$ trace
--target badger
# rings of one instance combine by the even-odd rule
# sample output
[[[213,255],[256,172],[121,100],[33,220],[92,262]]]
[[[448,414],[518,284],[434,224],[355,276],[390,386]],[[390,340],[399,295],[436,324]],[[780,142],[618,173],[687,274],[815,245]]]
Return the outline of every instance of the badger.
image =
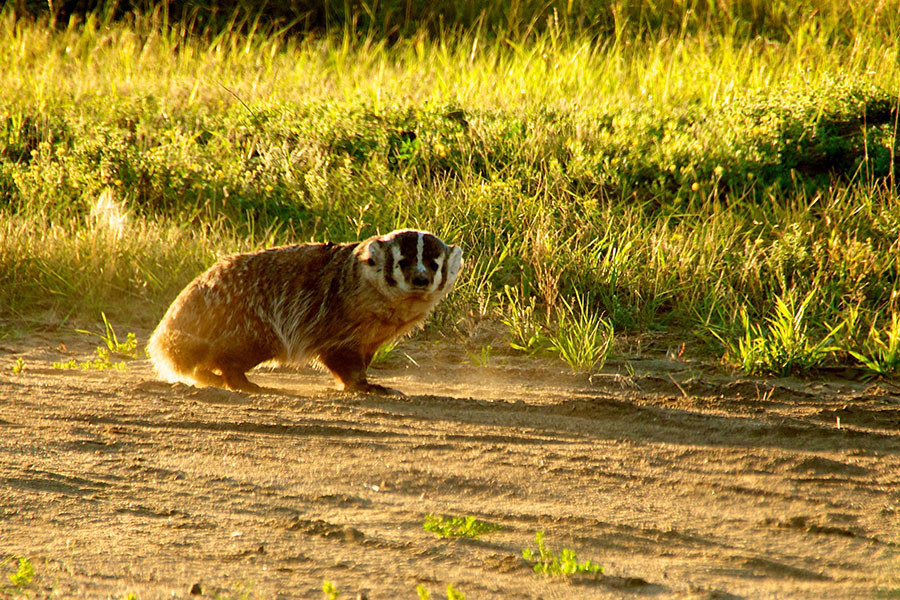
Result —
[[[462,266],[462,250],[425,231],[403,229],[357,242],[290,245],[224,257],[186,286],[175,299],[150,338],[147,350],[158,375],[166,381],[227,388],[234,391],[259,392],[264,389],[248,380],[245,373],[259,364],[316,364],[329,370],[346,391],[388,394],[400,393],[367,380],[366,371],[376,350],[390,340],[406,334],[423,322],[428,314],[453,287]]]

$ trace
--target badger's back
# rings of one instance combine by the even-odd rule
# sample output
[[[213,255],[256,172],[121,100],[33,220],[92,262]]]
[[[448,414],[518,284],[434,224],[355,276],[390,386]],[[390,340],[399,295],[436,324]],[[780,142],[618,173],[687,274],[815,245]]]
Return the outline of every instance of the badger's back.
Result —
[[[191,282],[175,299],[151,337],[148,352],[158,373],[167,380],[192,382],[191,373],[207,356],[228,346],[253,354],[258,361],[305,362],[314,356],[316,349],[334,327],[330,323],[341,307],[340,298],[346,288],[352,284],[353,272],[347,273],[348,259],[357,244],[311,244],[287,246],[223,258]]]

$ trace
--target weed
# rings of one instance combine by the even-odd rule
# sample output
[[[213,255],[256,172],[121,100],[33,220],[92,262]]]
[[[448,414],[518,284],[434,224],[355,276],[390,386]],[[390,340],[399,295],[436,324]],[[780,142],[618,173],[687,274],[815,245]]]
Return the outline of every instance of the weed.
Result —
[[[781,376],[796,373],[802,374],[823,363],[839,348],[833,345],[834,335],[844,326],[843,322],[832,328],[817,342],[810,337],[807,319],[807,310],[816,293],[810,291],[799,303],[794,289],[776,298],[774,313],[766,319],[767,326],[751,323],[745,307],[739,313],[742,332],[736,342],[726,342],[726,360],[734,362],[745,372],[751,374],[769,373]]]
[[[466,600],[466,595],[456,589],[452,584],[448,584],[446,590],[447,600]],[[430,600],[431,594],[424,585],[419,584],[416,588],[417,595],[419,600]]]
[[[466,600],[466,595],[460,591],[456,590],[452,584],[448,584],[446,590],[447,600]]]
[[[98,347],[97,352],[99,357],[91,361],[76,361],[74,358],[64,362],[56,361],[51,364],[51,367],[55,369],[70,370],[124,370],[127,368],[124,361],[114,362],[110,360],[109,355],[103,353],[103,349]]]
[[[871,376],[889,376],[897,373],[900,368],[900,313],[892,311],[890,325],[884,333],[874,325],[870,329],[868,336],[860,351],[849,350],[849,353],[865,367]]]
[[[18,557],[18,567],[17,572],[9,576],[9,578],[13,585],[20,588],[29,585],[32,581],[35,575],[35,571],[31,562],[26,557]]]
[[[486,345],[482,347],[478,353],[468,352],[469,360],[475,365],[483,368],[488,366],[491,353],[493,349],[491,345]]]
[[[18,357],[15,363],[12,367],[12,374],[22,374],[25,370],[25,363],[23,358]]]
[[[105,330],[103,334],[84,330],[76,330],[80,333],[95,336],[101,339],[104,343],[105,349],[98,347],[97,351],[100,358],[108,360],[112,353],[120,354],[133,359],[138,357],[138,347],[136,337],[134,333],[128,332],[125,343],[119,342],[114,329],[107,319],[105,313],[101,312],[101,315]]]
[[[99,337],[105,345],[96,347],[97,358],[91,361],[79,362],[73,359],[63,362],[53,362],[51,366],[57,369],[106,370],[106,369],[123,370],[127,368],[124,361],[113,362],[112,358],[113,354],[119,355],[131,359],[138,358],[138,343],[134,333],[128,332],[125,343],[119,342],[112,326],[107,319],[105,313],[101,313],[106,332],[100,334],[84,330],[77,330],[78,332]]]
[[[0,596],[5,598],[7,593],[11,596],[25,596],[29,595],[28,590],[34,579],[35,575],[34,565],[27,558],[19,556],[10,556],[0,562],[0,568],[13,561],[17,562],[17,569],[15,573],[8,575],[10,584],[4,585],[0,585]]]
[[[598,574],[603,572],[603,567],[589,560],[579,563],[576,552],[564,547],[558,555],[544,544],[544,531],[538,531],[535,536],[535,542],[537,546],[537,554],[532,548],[527,548],[522,551],[523,558],[534,563],[532,567],[535,573],[547,576],[560,576],[567,577],[578,573]]]
[[[500,530],[503,528],[498,524],[478,520],[474,516],[458,517],[450,517],[438,516],[431,514],[425,515],[424,528],[425,530],[433,533],[439,537],[457,537],[476,538],[484,534]]]
[[[322,590],[324,594],[326,600],[338,600],[339,596],[339,592],[332,582],[324,579],[322,586]]]
[[[388,361],[399,344],[401,340],[395,338],[377,349],[371,360],[372,364],[379,364]]]

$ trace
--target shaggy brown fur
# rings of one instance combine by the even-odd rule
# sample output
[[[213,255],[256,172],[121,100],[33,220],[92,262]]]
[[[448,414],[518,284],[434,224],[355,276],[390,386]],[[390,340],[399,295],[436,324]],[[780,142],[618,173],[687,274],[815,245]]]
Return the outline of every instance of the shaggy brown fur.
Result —
[[[360,242],[292,245],[223,258],[190,283],[176,298],[151,337],[148,350],[157,372],[168,380],[254,392],[262,389],[247,379],[245,372],[266,361],[282,364],[318,362],[332,372],[347,390],[384,393],[393,391],[367,381],[366,370],[376,350],[387,341],[403,335],[424,321],[429,311],[451,290],[461,267],[462,251],[427,232],[401,230]]]

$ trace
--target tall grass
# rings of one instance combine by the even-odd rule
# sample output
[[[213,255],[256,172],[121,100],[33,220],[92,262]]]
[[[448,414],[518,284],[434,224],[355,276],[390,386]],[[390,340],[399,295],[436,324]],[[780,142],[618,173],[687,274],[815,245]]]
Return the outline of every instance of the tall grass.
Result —
[[[858,316],[846,344],[862,344],[897,311],[900,210],[895,184],[900,28],[900,9],[888,2],[634,2],[606,2],[601,11],[612,25],[582,22],[573,3],[518,13],[510,7],[506,21],[476,20],[384,37],[378,28],[350,25],[302,37],[276,32],[247,19],[235,30],[194,30],[191,19],[175,22],[158,12],[114,22],[94,15],[60,28],[0,12],[0,291],[0,327],[95,314],[128,301],[150,325],[179,287],[220,253],[288,241],[355,239],[401,226],[425,227],[463,246],[469,258],[457,290],[439,310],[434,323],[445,328],[515,313],[504,286],[516,289],[542,323],[559,323],[576,298],[591,298],[584,317],[605,315],[615,330],[662,329],[681,334],[715,331],[733,342],[742,334],[737,314],[762,322],[786,291],[813,296],[805,315],[812,334],[853,314]]]

